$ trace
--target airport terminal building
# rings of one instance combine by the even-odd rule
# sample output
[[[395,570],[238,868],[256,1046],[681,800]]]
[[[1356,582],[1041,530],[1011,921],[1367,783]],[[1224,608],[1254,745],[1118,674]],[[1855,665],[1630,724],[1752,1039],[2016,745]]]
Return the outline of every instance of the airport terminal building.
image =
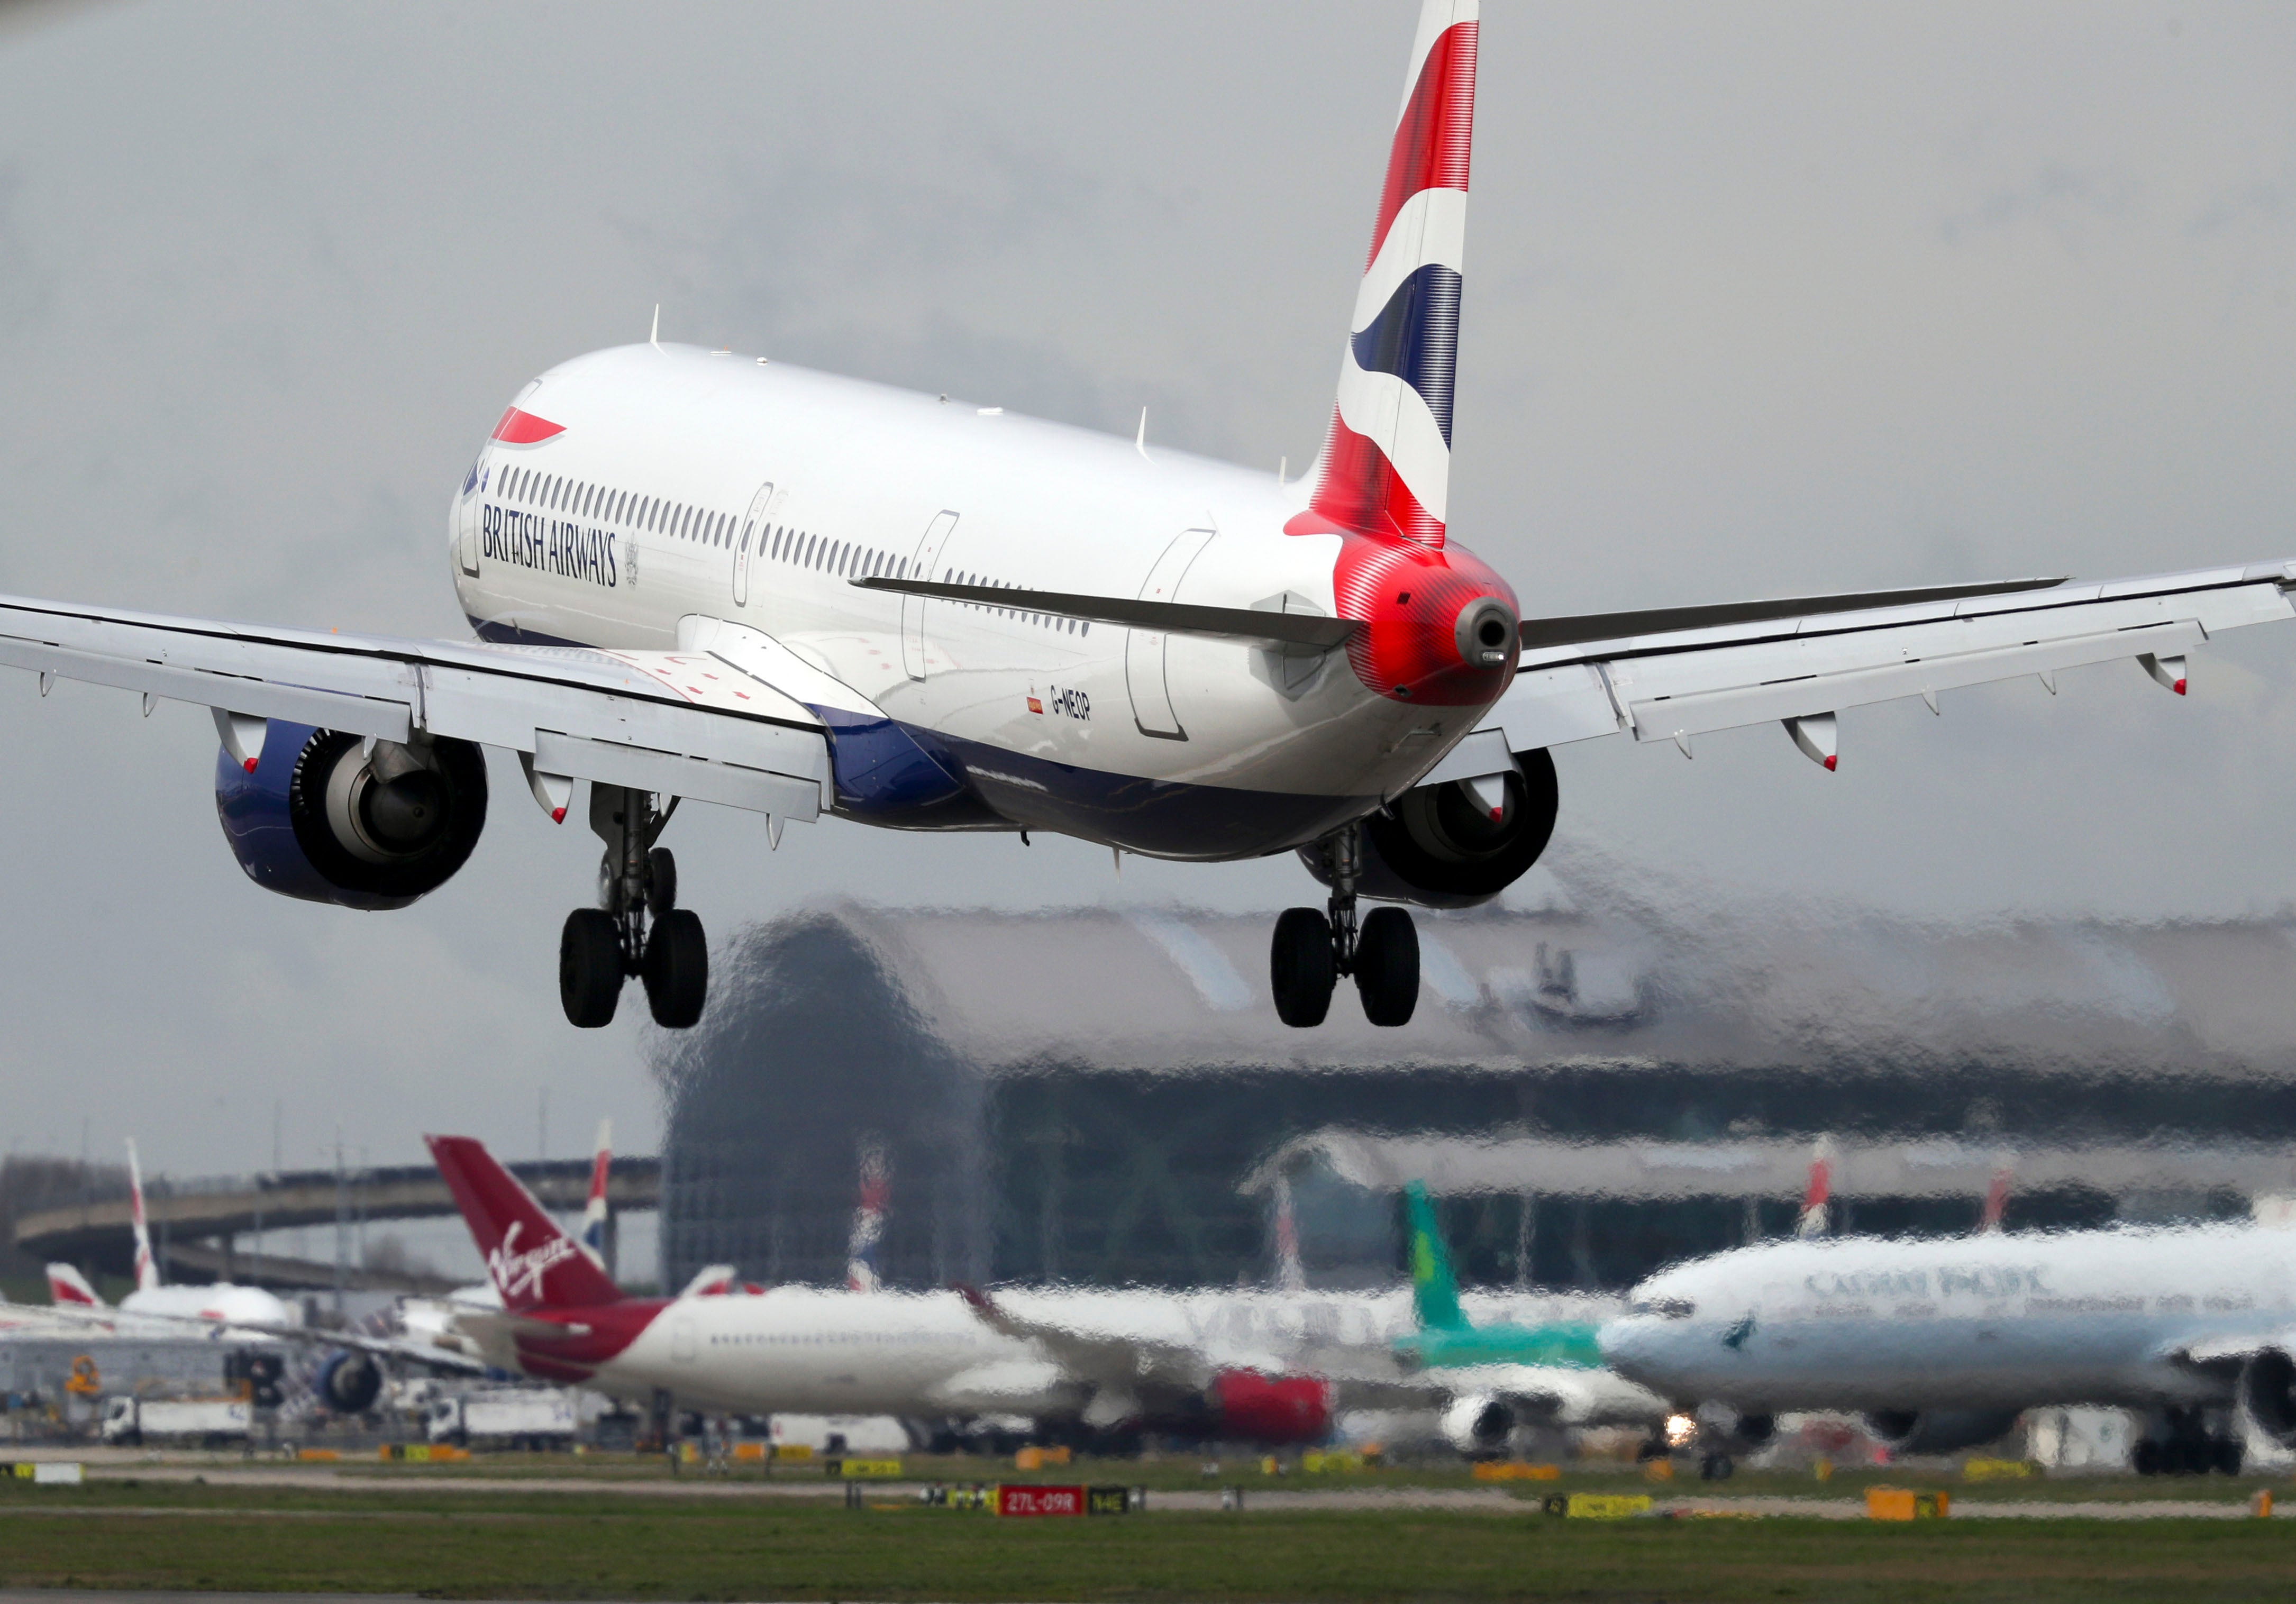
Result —
[[[1409,1027],[1374,1030],[1343,995],[1320,1030],[1283,1027],[1267,998],[1266,920],[1167,909],[1017,914],[894,910],[837,901],[749,930],[722,959],[714,1006],[701,1029],[660,1042],[655,1067],[669,1100],[662,1174],[664,1284],[723,1262],[759,1281],[843,1281],[859,1153],[876,1147],[890,1160],[891,1205],[878,1263],[890,1285],[1043,1279],[1099,1284],[1228,1284],[1267,1276],[1275,1199],[1289,1194],[1311,1280],[1338,1286],[1388,1277],[1398,1266],[1392,1187],[1412,1169],[1439,1191],[1467,1276],[1478,1281],[1620,1287],[1670,1259],[1791,1229],[1812,1142],[1842,1146],[1837,1220],[1859,1230],[1967,1230],[1996,1172],[2011,1177],[2010,1225],[2245,1213],[2254,1197],[2296,1193],[2284,1148],[2296,1117],[2296,925],[2276,920],[2137,926],[2084,921],[1947,927],[1868,915],[1723,918],[1690,931],[1648,915],[1489,911],[1423,919],[1423,997]]]

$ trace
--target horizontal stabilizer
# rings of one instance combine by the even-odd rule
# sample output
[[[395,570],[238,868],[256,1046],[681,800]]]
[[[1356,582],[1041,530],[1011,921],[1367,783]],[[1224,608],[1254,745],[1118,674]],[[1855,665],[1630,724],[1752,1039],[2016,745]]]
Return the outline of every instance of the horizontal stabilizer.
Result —
[[[1692,606],[1521,621],[1520,639],[1524,651],[1620,640],[1648,634],[1792,620],[1808,617],[2025,592],[2063,585],[2067,580],[2061,577]]]
[[[1359,622],[1307,614],[1094,596],[996,586],[963,585],[877,577],[850,581],[858,587],[915,596],[1167,632],[1258,641],[1327,650],[1344,645],[1360,627]]]

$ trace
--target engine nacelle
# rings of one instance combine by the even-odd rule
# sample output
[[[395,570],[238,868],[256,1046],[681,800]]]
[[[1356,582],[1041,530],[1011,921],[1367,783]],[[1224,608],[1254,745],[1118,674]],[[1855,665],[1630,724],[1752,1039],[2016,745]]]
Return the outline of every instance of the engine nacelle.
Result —
[[[2266,1436],[2283,1447],[2296,1446],[2296,1359],[2276,1348],[2255,1354],[2243,1366],[2237,1392],[2243,1412]]]
[[[1875,1411],[1863,1417],[1867,1429],[1895,1453],[1916,1455],[1946,1454],[1992,1442],[2013,1429],[2018,1418],[2019,1411],[1945,1409],[1916,1411]]]
[[[227,750],[218,754],[216,790],[219,821],[239,864],[257,885],[283,895],[369,911],[404,908],[444,883],[467,861],[484,827],[488,796],[485,760],[477,746],[452,739],[412,745],[380,741],[369,743],[354,735],[272,720],[266,727],[260,758],[250,772]]]
[[[332,1412],[345,1415],[361,1415],[373,1407],[381,1392],[382,1378],[379,1364],[370,1354],[354,1350],[343,1350],[332,1354],[321,1366],[314,1388],[322,1404]]]
[[[1505,1401],[1490,1394],[1468,1394],[1455,1398],[1442,1412],[1439,1428],[1445,1440],[1458,1453],[1471,1458],[1487,1458],[1506,1453],[1516,1424],[1514,1412]]]
[[[1253,1371],[1229,1371],[1215,1375],[1208,1393],[1215,1418],[1215,1431],[1219,1439],[1273,1444],[1312,1444],[1325,1440],[1332,1428],[1332,1387],[1324,1381],[1305,1377],[1271,1377]]]
[[[1505,781],[1505,801],[1497,817],[1459,781],[1416,787],[1365,821],[1363,868],[1357,883],[1361,896],[1439,908],[1467,908],[1495,897],[1537,863],[1551,839],[1559,808],[1558,782],[1551,756],[1541,749],[1514,755],[1514,770]],[[1301,848],[1300,856],[1318,880],[1330,884],[1319,849]]]

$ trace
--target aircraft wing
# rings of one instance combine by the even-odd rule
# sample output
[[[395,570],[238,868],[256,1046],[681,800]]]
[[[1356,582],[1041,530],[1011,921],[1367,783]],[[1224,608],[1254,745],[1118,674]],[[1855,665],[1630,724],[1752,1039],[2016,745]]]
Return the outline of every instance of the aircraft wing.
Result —
[[[252,1336],[331,1350],[349,1349],[459,1374],[483,1374],[488,1366],[467,1354],[421,1342],[343,1330],[238,1320],[221,1321],[193,1314],[57,1305],[39,1309],[57,1323],[113,1333],[124,1327],[180,1330],[186,1336],[201,1335],[222,1342]]]
[[[1091,1332],[1018,1314],[976,1288],[959,1288],[960,1293],[984,1324],[1005,1336],[1031,1341],[1074,1380],[1112,1392],[1168,1391],[1185,1393],[1199,1391],[1211,1381],[1214,1368],[1201,1351],[1185,1346]]]
[[[760,811],[782,820],[811,821],[832,799],[826,732],[816,706],[873,711],[872,705],[758,631],[701,618],[689,621],[676,651],[622,651],[417,640],[266,628],[0,596],[0,664],[38,673],[44,694],[56,677],[142,692],[146,714],[159,699],[211,708],[226,746],[244,761],[260,754],[264,720],[277,719],[402,742],[419,732],[504,748],[521,754],[544,806],[562,811],[572,778]]]
[[[1695,735],[1779,720],[1809,756],[1833,767],[1833,716],[1845,708],[1920,695],[1933,706],[1946,690],[2037,675],[2053,692],[2057,670],[2119,659],[2135,659],[2166,687],[2183,693],[2185,653],[2223,630],[2295,618],[2296,559],[2097,583],[2014,581],[1991,585],[1526,621],[1517,678],[1475,732],[1427,773],[1421,784],[1504,773],[1509,754],[1623,732],[1640,741],[1674,741],[1688,755]]]

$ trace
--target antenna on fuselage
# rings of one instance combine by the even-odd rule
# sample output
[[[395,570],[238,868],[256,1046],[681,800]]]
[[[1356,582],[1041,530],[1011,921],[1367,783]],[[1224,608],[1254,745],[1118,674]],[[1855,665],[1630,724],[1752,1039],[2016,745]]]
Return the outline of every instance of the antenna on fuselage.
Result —
[[[1136,447],[1144,459],[1147,461],[1147,454],[1145,451],[1145,426],[1149,409],[1144,406],[1141,412],[1136,442]]]
[[[655,303],[653,309],[652,325],[650,331],[649,342],[655,349],[660,350],[659,337],[660,303]]]

